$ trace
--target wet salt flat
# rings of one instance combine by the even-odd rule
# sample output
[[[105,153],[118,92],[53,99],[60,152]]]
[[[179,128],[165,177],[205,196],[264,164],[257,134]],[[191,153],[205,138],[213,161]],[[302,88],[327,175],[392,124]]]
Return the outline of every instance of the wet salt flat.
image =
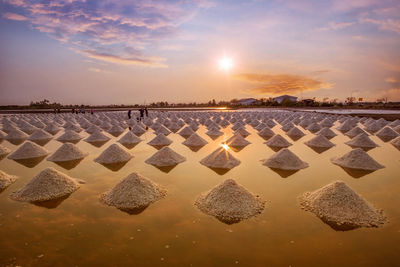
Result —
[[[0,146],[9,150],[8,157],[17,158],[31,153],[41,155],[33,159],[10,159],[5,156],[0,162],[0,171],[19,177],[0,194],[0,266],[124,266],[128,265],[147,266],[311,266],[397,266],[400,259],[400,193],[400,152],[392,143],[399,144],[400,123],[346,116],[282,111],[257,111],[250,112],[213,111],[191,112],[150,112],[150,119],[143,121],[149,128],[144,130],[133,121],[127,120],[126,112],[113,112],[79,115],[66,114],[2,115],[1,126],[5,136],[11,132],[20,137],[43,136],[38,146],[30,145],[28,151],[12,154],[28,143],[21,140],[3,140]],[[32,203],[16,201],[11,195],[48,167],[77,180],[77,190],[51,202]],[[158,194],[141,200],[148,204],[132,203],[136,208],[120,210],[112,205],[122,200],[107,196],[107,200],[100,201],[101,194],[108,192],[124,178],[133,173],[137,173],[151,182],[137,182],[146,189],[136,191],[147,196],[159,188]],[[339,218],[327,207],[313,207],[315,199],[307,198],[309,210],[302,209],[299,198],[308,192],[331,201],[325,193],[333,188],[339,193],[342,187],[349,196],[363,198],[357,202],[341,196],[333,204],[347,206],[361,217],[370,212],[375,219],[364,218],[356,225],[358,217],[347,220],[339,208]],[[73,161],[57,163],[47,160],[62,159],[62,155],[52,155],[63,143],[56,140],[70,139],[74,146],[68,145],[61,151]],[[122,143],[116,142],[129,131],[128,126],[143,140],[137,144],[137,135],[128,135]],[[36,127],[54,135],[46,144],[45,133],[38,134]],[[125,190],[119,188],[112,192],[118,198]],[[354,205],[365,200],[367,204],[360,210]],[[313,214],[315,210],[329,213],[324,217]],[[231,202],[240,207],[233,215]],[[205,146],[189,147],[181,143],[191,143]],[[329,138],[318,137],[317,133],[322,133]],[[89,132],[96,133],[88,141]],[[239,135],[232,138],[235,129]]]

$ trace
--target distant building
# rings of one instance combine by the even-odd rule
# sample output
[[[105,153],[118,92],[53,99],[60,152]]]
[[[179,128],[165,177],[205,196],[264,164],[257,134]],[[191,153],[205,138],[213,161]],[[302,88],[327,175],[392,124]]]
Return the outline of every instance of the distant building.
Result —
[[[285,100],[293,102],[297,102],[297,97],[288,95],[284,95],[277,97],[273,98],[273,100],[280,104]]]
[[[240,105],[250,105],[255,104],[258,100],[254,98],[243,98],[245,99],[241,99],[237,100],[237,103],[235,104]]]

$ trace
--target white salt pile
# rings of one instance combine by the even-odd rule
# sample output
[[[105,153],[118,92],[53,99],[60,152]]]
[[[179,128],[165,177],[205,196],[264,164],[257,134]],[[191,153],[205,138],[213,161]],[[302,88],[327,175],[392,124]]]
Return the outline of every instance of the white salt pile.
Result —
[[[56,123],[53,123],[49,124],[43,129],[47,132],[53,135],[57,134],[61,129]]]
[[[134,127],[133,126],[131,130],[135,135],[140,136],[142,135],[147,131],[139,125],[138,124],[136,125]]]
[[[150,205],[150,204],[159,200],[166,196],[166,190],[154,183],[150,180],[136,173],[132,173],[126,177],[110,190],[101,195],[100,200],[103,203],[110,206],[114,206],[122,210],[134,210],[143,209]]]
[[[128,131],[124,136],[117,141],[118,142],[127,147],[130,147],[135,145],[141,142],[142,140],[132,132],[130,131]]]
[[[321,148],[330,148],[336,145],[334,144],[325,137],[321,135],[316,135],[315,137],[303,143],[310,147]]]
[[[221,221],[229,224],[238,222],[242,220],[247,219],[259,214],[264,210],[265,202],[247,190],[242,186],[238,184],[232,179],[227,179],[209,191],[202,194],[195,200],[195,205],[204,213],[215,217]]]
[[[248,145],[252,143],[248,141],[240,134],[234,134],[233,136],[228,139],[225,143],[230,147],[242,148],[247,146]]]
[[[25,186],[10,195],[10,198],[14,200],[28,202],[40,202],[58,199],[70,195],[80,187],[79,183],[76,179],[72,178],[65,174],[53,168],[47,168],[41,172],[30,180]]]
[[[314,122],[315,123],[310,124],[306,129],[313,133],[319,132],[318,131],[322,128],[318,123]]]
[[[400,150],[400,136],[396,138],[391,141],[390,143],[398,149]]]
[[[182,130],[178,132],[178,134],[185,138],[187,138],[191,136],[194,132],[192,128],[190,126],[186,126],[186,127],[182,129]]]
[[[181,143],[189,147],[202,147],[207,144],[208,144],[208,142],[197,134],[198,133],[193,133],[192,135],[183,142]]]
[[[6,188],[17,180],[17,177],[12,175],[10,175],[0,170],[0,192],[6,189]]]
[[[145,163],[150,164],[157,167],[167,167],[174,166],[187,160],[186,159],[186,158],[177,153],[170,148],[166,146],[165,146],[154,154],[149,158],[145,161]]]
[[[204,134],[206,134],[212,138],[215,138],[220,136],[223,135],[223,132],[222,132],[215,128],[214,128],[210,130],[209,130]]]
[[[56,139],[57,141],[62,142],[70,142],[74,143],[78,142],[83,138],[80,134],[73,130],[66,130],[63,134]]]
[[[310,211],[334,228],[343,229],[350,229],[360,227],[377,227],[385,223],[386,219],[384,216],[382,211],[375,208],[361,196],[354,191],[342,181],[336,181],[313,192],[307,192],[300,197],[300,201],[301,207],[305,210]]]
[[[301,137],[305,135],[298,127],[294,126],[288,131],[287,131],[286,135],[287,135],[292,138],[297,138]]]
[[[264,143],[268,145],[266,146],[280,148],[285,148],[290,146],[293,145],[289,142],[283,137],[279,134],[277,134]]]
[[[43,157],[49,154],[49,151],[38,145],[29,141],[27,141],[22,145],[19,148],[7,157],[10,159],[15,160],[31,159],[36,158]]]
[[[391,140],[400,135],[388,126],[385,126],[385,127],[377,132],[376,135],[377,136],[381,139],[386,142]]]
[[[84,141],[90,143],[95,143],[106,142],[111,139],[102,132],[102,130],[96,130],[98,131],[94,131],[91,135],[84,139]]]
[[[133,156],[133,155],[126,151],[120,146],[117,144],[112,144],[106,149],[96,158],[95,157],[94,161],[101,164],[110,164],[121,163],[129,161]]]
[[[241,163],[240,160],[236,159],[230,152],[222,147],[221,147],[212,152],[212,153],[204,158],[200,161],[201,164],[211,168],[226,169],[231,169],[237,166]]]
[[[5,137],[5,139],[10,141],[11,140],[24,140],[28,138],[29,136],[25,133],[22,131],[18,129],[12,129]]]
[[[356,148],[347,153],[341,157],[331,159],[331,162],[339,166],[351,169],[363,170],[368,171],[374,171],[385,167],[377,162],[362,149],[360,148]]]
[[[28,140],[35,142],[36,141],[48,141],[52,139],[53,137],[52,135],[45,131],[41,129],[38,129],[32,134],[28,137]]]
[[[238,129],[234,132],[234,135],[238,135],[239,134],[244,137],[246,137],[251,134],[243,127],[242,127]]]
[[[327,127],[323,128],[315,134],[320,135],[322,135],[328,139],[332,139],[333,137],[337,136],[337,134],[333,132],[330,128]]]
[[[270,158],[261,160],[261,161],[263,165],[274,169],[287,170],[291,171],[303,169],[309,167],[308,163],[304,162],[296,155],[288,149],[287,148],[283,148],[278,152],[271,156]]]
[[[61,147],[56,150],[49,158],[47,158],[48,161],[57,162],[62,162],[75,160],[82,159],[88,155],[88,153],[83,152],[75,145],[71,143],[64,143]]]
[[[344,134],[348,136],[351,138],[352,138],[362,133],[366,135],[368,135],[365,131],[360,128],[360,127],[357,126],[355,127],[349,131]]]
[[[167,137],[162,133],[159,133],[158,135],[149,142],[146,144],[148,144],[152,146],[159,147],[166,146],[170,145],[173,141]]]
[[[264,128],[257,134],[260,136],[265,139],[268,139],[275,135],[275,134],[268,126]]]
[[[379,146],[374,142],[374,141],[370,139],[368,135],[361,133],[360,134],[356,136],[350,140],[344,143],[346,144],[353,148],[358,148],[371,149]]]
[[[162,125],[159,127],[158,128],[154,133],[157,134],[155,135],[162,134],[166,136],[170,134],[172,132],[170,131]]]
[[[5,147],[1,145],[0,146],[0,160],[4,158],[6,156],[12,151],[6,147]]]
[[[108,130],[108,134],[109,133],[114,136],[117,137],[123,133],[125,129],[121,127],[118,125],[114,125]]]

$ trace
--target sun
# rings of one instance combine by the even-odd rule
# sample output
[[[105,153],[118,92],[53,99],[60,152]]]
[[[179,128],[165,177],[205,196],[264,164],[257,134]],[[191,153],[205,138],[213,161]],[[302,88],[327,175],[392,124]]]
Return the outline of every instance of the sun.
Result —
[[[220,59],[219,59],[218,63],[219,69],[227,72],[231,70],[233,67],[233,59],[229,57],[225,56]]]

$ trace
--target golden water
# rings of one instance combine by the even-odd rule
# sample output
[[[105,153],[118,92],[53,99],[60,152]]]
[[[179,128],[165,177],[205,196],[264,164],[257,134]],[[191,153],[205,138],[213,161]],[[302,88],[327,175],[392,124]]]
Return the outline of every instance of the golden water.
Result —
[[[32,169],[6,158],[0,161],[0,169],[21,178],[0,194],[0,266],[14,265],[27,266],[259,266],[400,266],[400,151],[376,137],[371,138],[381,146],[368,152],[373,158],[387,167],[359,178],[353,178],[341,168],[331,163],[330,158],[342,155],[352,149],[343,143],[350,139],[335,130],[338,136],[330,140],[337,145],[319,155],[302,143],[314,137],[310,133],[294,142],[283,133],[278,125],[272,129],[294,144],[289,149],[311,166],[286,178],[262,165],[259,160],[270,157],[274,153],[250,125],[246,129],[252,134],[246,138],[252,143],[239,152],[231,151],[242,163],[222,176],[200,164],[200,160],[220,146],[221,141],[232,136],[230,127],[223,130],[226,134],[213,141],[206,134],[203,125],[197,132],[210,143],[195,153],[181,143],[185,140],[177,134],[168,135],[174,142],[169,147],[187,158],[186,162],[178,165],[167,174],[143,162],[157,150],[147,144],[154,136],[151,130],[141,137],[144,141],[130,150],[135,156],[121,170],[114,172],[93,161],[96,156],[119,138],[113,138],[99,149],[83,141],[77,144],[82,150],[91,153],[77,167],[67,170],[51,162],[44,160]],[[361,228],[349,231],[336,231],[309,212],[302,211],[296,198],[305,191],[312,191],[340,178],[377,207],[383,209],[389,220],[382,228]],[[199,194],[212,188],[227,178],[232,178],[249,190],[266,200],[266,208],[260,215],[233,225],[228,225],[200,212],[193,204]],[[10,193],[21,187],[34,176],[49,165],[71,176],[85,180],[86,184],[55,208],[51,209],[9,199]],[[137,172],[166,188],[168,192],[167,197],[151,205],[140,214],[130,215],[115,208],[103,205],[98,200],[100,194],[110,189],[120,180],[133,172]],[[44,146],[52,153],[62,144],[53,140]],[[2,145],[15,150],[15,146],[4,140]]]

